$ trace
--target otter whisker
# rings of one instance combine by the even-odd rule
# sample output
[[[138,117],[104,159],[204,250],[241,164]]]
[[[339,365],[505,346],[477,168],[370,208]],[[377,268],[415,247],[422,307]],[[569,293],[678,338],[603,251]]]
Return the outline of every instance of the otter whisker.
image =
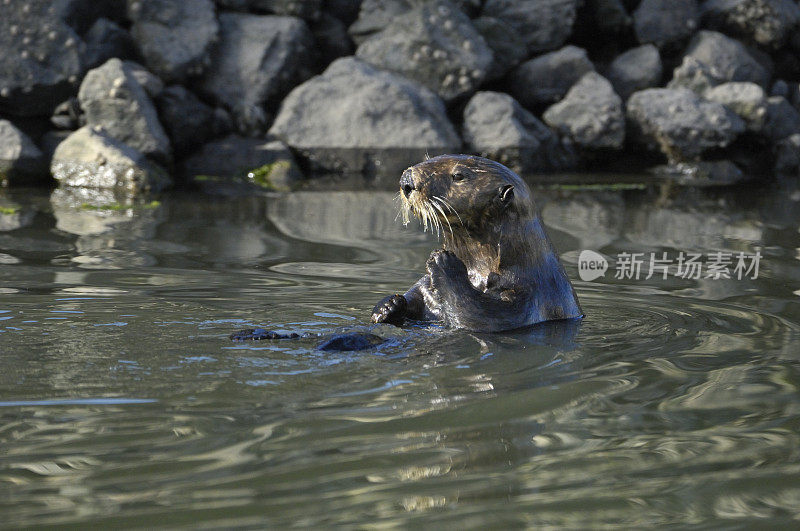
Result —
[[[447,223],[449,231],[451,232],[451,236],[454,236],[452,227],[448,219],[446,214],[441,206],[435,200],[438,198],[434,197],[431,203],[434,208],[441,214],[441,218]]]
[[[463,221],[460,216],[460,215],[456,210],[448,201],[443,198],[439,196],[434,196],[434,199],[436,199],[453,213],[456,215],[459,220],[459,222],[462,226],[464,225]]]

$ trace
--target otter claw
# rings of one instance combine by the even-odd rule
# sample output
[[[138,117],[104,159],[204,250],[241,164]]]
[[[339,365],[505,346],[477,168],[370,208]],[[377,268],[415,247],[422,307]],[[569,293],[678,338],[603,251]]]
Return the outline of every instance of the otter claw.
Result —
[[[407,303],[406,298],[399,294],[395,294],[387,297],[382,300],[374,307],[372,315],[372,321],[376,323],[380,323],[384,322],[398,326],[402,324],[405,318],[407,307]]]
[[[466,275],[466,265],[452,252],[440,249],[432,252],[426,264],[429,272],[433,274],[433,269],[439,269],[449,276],[456,276],[460,274]]]

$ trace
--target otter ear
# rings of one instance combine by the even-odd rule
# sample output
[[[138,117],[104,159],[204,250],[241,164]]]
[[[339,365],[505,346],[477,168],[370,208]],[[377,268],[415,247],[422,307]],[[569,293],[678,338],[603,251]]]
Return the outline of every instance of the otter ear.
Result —
[[[503,206],[508,206],[512,201],[514,197],[514,185],[504,185],[499,188],[498,193],[498,198],[500,202]]]

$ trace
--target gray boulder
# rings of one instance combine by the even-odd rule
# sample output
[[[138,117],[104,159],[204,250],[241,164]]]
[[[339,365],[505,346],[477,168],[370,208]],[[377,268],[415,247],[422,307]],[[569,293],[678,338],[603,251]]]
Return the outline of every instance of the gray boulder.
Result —
[[[775,148],[775,171],[780,174],[800,174],[800,134],[794,134],[778,142]]]
[[[427,152],[431,155],[458,150],[461,142],[446,114],[442,100],[426,88],[395,74],[379,70],[357,59],[351,57],[336,60],[320,75],[295,88],[284,100],[270,132],[307,158],[317,169],[326,170],[392,174],[422,159]]]
[[[448,101],[473,92],[486,76],[491,66],[493,58],[492,52],[467,16],[446,0],[435,0],[398,17],[382,31],[372,36],[360,44],[355,55],[359,58],[380,68],[398,73],[429,88]]]
[[[622,102],[609,81],[595,72],[588,72],[569,91],[564,99],[548,108],[543,115],[543,120],[561,134],[570,138],[578,145],[587,149],[621,149],[624,143],[625,131],[625,120]]]
[[[678,43],[687,39],[694,33],[698,26],[699,20],[699,12],[697,0],[643,0],[633,14],[635,34],[641,44],[652,43],[661,48]]]
[[[509,88],[512,95],[527,108],[532,109],[559,101],[566,94],[570,87],[588,72],[595,70],[584,49],[569,45],[557,51],[539,56],[524,63],[511,73],[510,77]]]
[[[123,61],[123,63],[127,68],[132,76],[144,89],[147,95],[152,99],[157,98],[165,87],[163,81],[140,64],[133,61]]]
[[[214,109],[201,101],[192,93],[180,85],[173,85],[163,90],[156,101],[157,106],[161,120],[170,138],[174,151],[178,154],[185,153],[200,144],[223,133],[229,132],[224,130],[225,125],[219,122]]]
[[[185,160],[183,164],[183,173],[195,183],[206,186],[210,183],[225,182],[231,183],[231,179],[249,178],[253,183],[266,188],[282,190],[287,189],[303,178],[302,174],[291,152],[283,142],[243,137],[236,135],[229,136],[206,143],[200,149]]]
[[[748,130],[759,132],[763,129],[767,115],[767,97],[763,89],[757,84],[750,82],[729,82],[717,86],[705,92],[704,98],[724,105],[743,119],[747,125]]]
[[[708,0],[702,4],[702,20],[705,27],[727,33],[768,48],[777,49],[784,45],[793,32],[796,32],[800,23],[800,6],[792,0]]]
[[[610,65],[606,76],[624,102],[634,92],[659,85],[662,77],[662,63],[658,49],[653,44],[646,44],[623,53],[614,59]]]
[[[481,35],[493,53],[494,59],[486,79],[497,79],[502,77],[522,62],[527,56],[525,44],[515,30],[500,20],[490,17],[480,17],[472,21],[475,28]]]
[[[217,37],[218,29],[214,4],[211,0],[193,0],[189,2],[182,0],[128,0],[128,16],[133,22],[131,33],[149,69],[168,82],[183,82],[187,77],[200,75],[208,61],[209,49]]]
[[[643,139],[649,144],[660,149],[668,158],[671,163],[696,161],[708,149],[727,147],[741,133],[745,130],[745,124],[739,117],[719,103],[703,101],[695,93],[688,89],[662,89],[648,89],[632,94],[627,103],[627,115],[634,137]]]
[[[88,72],[81,85],[78,95],[79,102],[84,110],[87,126],[101,126],[107,135],[146,155],[163,162],[168,162],[171,158],[171,148],[169,140],[159,121],[155,107],[143,88],[134,76],[131,67],[118,59],[111,59],[101,66]]]
[[[743,44],[736,40],[717,32],[704,30],[697,33],[693,38],[689,45],[685,55],[691,57],[708,66],[715,76],[725,81],[750,81],[758,84],[765,88],[769,87],[771,72],[769,67],[762,64],[751,54]]]
[[[581,0],[486,0],[481,14],[501,20],[513,28],[526,44],[529,53],[539,53],[557,49],[563,45],[571,34]]]
[[[220,41],[212,50],[212,61],[200,83],[200,89],[220,104],[230,109],[237,127],[242,133],[251,134],[262,132],[266,124],[265,105],[277,105],[281,97],[297,83],[307,78],[311,74],[313,37],[305,23],[298,18],[277,16],[261,16],[232,13],[224,13],[219,16],[220,30]]]
[[[111,20],[102,17],[96,20],[84,37],[86,45],[83,60],[84,66],[89,69],[94,68],[101,65],[111,58],[129,58],[135,55],[135,47],[132,37],[127,31]]]
[[[250,8],[257,11],[261,11],[277,15],[297,17],[311,21],[315,21],[319,19],[321,15],[323,0],[250,0]]]
[[[360,4],[360,8],[357,21],[353,22],[348,31],[355,42],[359,44],[372,35],[384,29],[394,22],[396,18],[405,14],[411,10],[424,5],[431,0],[362,0]],[[479,0],[453,0],[453,4],[460,10],[466,14],[471,14]],[[328,0],[330,10],[332,1]]]
[[[85,44],[63,20],[61,6],[50,0],[28,0],[24,2],[1,2],[0,7],[0,113],[22,116],[49,116],[57,104],[68,98],[73,91],[83,72],[81,58]]]
[[[668,82],[667,87],[672,89],[685,88],[691,90],[699,95],[702,95],[711,88],[726,82],[721,73],[711,67],[691,56],[685,56],[679,66],[674,69],[672,79]]]
[[[86,126],[76,131],[58,145],[54,152],[51,164],[51,174],[62,186],[114,189],[134,194],[150,191],[157,191],[167,187],[171,184],[170,178],[164,170],[147,159],[144,154],[119,141],[98,126],[92,127]]]
[[[39,180],[47,174],[47,166],[43,154],[32,141],[9,121],[0,119],[0,185],[4,186],[18,184],[24,184]]]
[[[510,96],[499,92],[482,91],[475,94],[468,103],[464,111],[463,135],[468,150],[488,158],[499,161],[519,173],[525,173],[569,169],[577,163],[570,147],[562,144],[556,134]]]
[[[773,142],[778,142],[792,135],[800,133],[800,112],[791,105],[785,98],[778,96],[768,98],[767,103],[766,122],[763,129],[763,133]]]

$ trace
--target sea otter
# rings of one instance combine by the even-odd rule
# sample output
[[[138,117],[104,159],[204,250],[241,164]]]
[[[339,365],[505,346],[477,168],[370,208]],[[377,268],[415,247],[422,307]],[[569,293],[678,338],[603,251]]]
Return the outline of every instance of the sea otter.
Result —
[[[406,169],[399,180],[404,222],[413,214],[443,237],[443,248],[432,252],[426,264],[427,273],[404,294],[390,295],[379,302],[372,311],[372,321],[400,325],[407,320],[441,321],[447,326],[475,331],[493,332],[520,328],[544,321],[580,318],[583,314],[572,286],[553,246],[546,234],[529,189],[522,179],[502,164],[481,157],[462,155],[441,155]]]

